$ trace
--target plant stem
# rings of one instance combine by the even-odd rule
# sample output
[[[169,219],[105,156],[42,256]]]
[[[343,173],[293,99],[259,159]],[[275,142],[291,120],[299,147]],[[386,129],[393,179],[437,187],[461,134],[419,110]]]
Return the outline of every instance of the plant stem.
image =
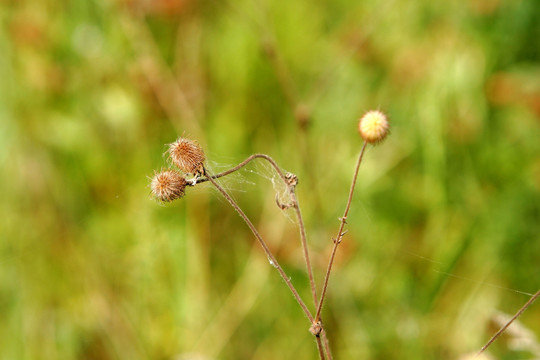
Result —
[[[531,306],[538,297],[540,297],[540,290],[538,290],[518,311],[496,334],[492,336],[490,340],[486,343],[476,355],[475,358],[482,354],[508,327],[530,306]]]
[[[256,237],[272,265],[276,268],[280,275],[287,285],[298,303],[309,320],[313,323],[313,317],[312,315],[301,298],[298,292],[268,247],[266,243],[251,221],[240,207],[224,189],[216,181],[205,168],[204,174],[207,178],[234,208],[239,214],[255,236]]]
[[[296,195],[294,188],[291,188],[290,191],[291,197],[294,205],[293,206],[297,217],[299,222],[300,236],[302,246],[304,255],[304,259],[305,261],[310,283],[314,304],[315,308],[317,305],[317,296],[316,287],[313,274],[311,263],[309,255],[307,243],[307,239],[305,227],[299,204]]]
[[[309,278],[315,307],[317,307],[317,298],[316,287],[312,270],[312,268],[308,251],[306,231],[298,201],[296,195],[294,187],[290,187],[290,191],[293,204],[299,222],[300,236],[307,270]],[[316,336],[316,338],[320,359],[325,360],[325,353],[329,360],[333,360],[329,344],[324,328],[321,321],[322,332],[321,330],[321,336]]]
[[[341,241],[344,234],[343,232],[352,201],[354,191],[357,179],[360,166],[367,144],[368,143],[364,142],[358,158],[354,174],[349,193],[348,199],[345,210],[343,215],[340,219],[341,222],[337,236],[334,240],[334,244],[327,269],[320,298],[315,317],[315,321],[319,321],[322,308],[325,297],[327,291],[328,283],[334,260],[337,249]]]
[[[322,342],[320,337],[318,336],[316,336],[317,347],[318,349],[320,360],[326,360],[325,354]]]

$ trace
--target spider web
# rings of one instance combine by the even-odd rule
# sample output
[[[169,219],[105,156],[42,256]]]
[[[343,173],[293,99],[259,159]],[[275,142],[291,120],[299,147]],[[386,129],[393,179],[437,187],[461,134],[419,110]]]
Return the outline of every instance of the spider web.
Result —
[[[226,176],[215,179],[234,199],[234,193],[245,193],[259,190],[263,192],[268,191],[272,191],[274,197],[281,204],[287,205],[291,203],[291,199],[288,192],[288,188],[281,177],[269,162],[261,158],[252,160],[252,161],[240,169]],[[225,171],[237,165],[235,164],[217,162],[213,161],[208,164],[209,171],[214,175]],[[289,221],[296,222],[295,217],[291,216],[290,210],[281,211]],[[271,190],[267,188],[269,182],[271,185]],[[288,171],[281,169],[285,175]]]

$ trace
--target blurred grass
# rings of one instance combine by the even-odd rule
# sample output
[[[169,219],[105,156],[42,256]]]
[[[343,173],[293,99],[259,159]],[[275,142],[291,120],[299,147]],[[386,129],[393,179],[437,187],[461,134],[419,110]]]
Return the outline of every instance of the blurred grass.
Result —
[[[266,152],[299,177],[299,198],[305,215],[317,279],[321,282],[331,241],[343,208],[355,158],[361,146],[355,121],[366,109],[381,108],[391,116],[393,131],[387,142],[368,151],[348,225],[350,230],[340,250],[324,315],[336,359],[454,359],[478,350],[496,330],[491,321],[498,310],[511,315],[529,298],[513,290],[532,293],[538,289],[540,246],[540,4],[535,0],[447,2],[385,0],[381,2],[267,2],[263,1],[197,2],[191,0],[63,2],[30,0],[2,2],[0,36],[0,188],[0,359],[314,359],[317,353],[306,320],[236,214],[210,187],[197,187],[178,203],[162,207],[150,200],[147,176],[164,165],[165,146],[184,132],[204,145],[212,167],[235,164],[254,152]],[[266,167],[254,166],[253,171],[225,182],[266,237],[307,300],[309,291],[294,223],[279,214]],[[496,359],[531,358],[531,353],[514,351],[507,337],[490,349]],[[540,308],[536,303],[522,316],[522,324],[540,337]]]

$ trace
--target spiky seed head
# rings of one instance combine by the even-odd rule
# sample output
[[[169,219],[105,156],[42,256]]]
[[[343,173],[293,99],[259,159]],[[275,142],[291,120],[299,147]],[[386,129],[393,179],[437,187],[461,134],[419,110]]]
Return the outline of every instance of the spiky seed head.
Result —
[[[195,141],[184,138],[180,138],[170,145],[168,151],[169,157],[175,166],[176,165],[182,172],[190,174],[203,174],[203,166],[205,159],[205,155],[202,149]]]
[[[383,141],[388,134],[389,130],[389,123],[386,115],[382,112],[378,110],[371,110],[364,114],[359,120],[358,129],[361,136],[366,142],[374,144]]]
[[[174,170],[170,170],[170,169],[155,173],[151,181],[151,190],[154,197],[160,201],[165,202],[170,202],[182,197],[185,193],[185,187],[187,186],[187,182],[181,174]]]

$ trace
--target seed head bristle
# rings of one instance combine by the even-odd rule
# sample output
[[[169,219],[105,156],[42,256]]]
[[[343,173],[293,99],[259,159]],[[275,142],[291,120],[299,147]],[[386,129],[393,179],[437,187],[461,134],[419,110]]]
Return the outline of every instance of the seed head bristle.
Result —
[[[165,202],[170,202],[182,197],[185,193],[185,187],[187,186],[187,182],[181,174],[174,170],[168,169],[155,174],[151,181],[151,190],[154,197],[160,201]]]
[[[203,174],[203,166],[205,159],[205,155],[201,147],[194,141],[184,138],[180,138],[175,142],[170,145],[168,151],[169,157],[175,166],[176,165],[182,172],[190,174]]]

